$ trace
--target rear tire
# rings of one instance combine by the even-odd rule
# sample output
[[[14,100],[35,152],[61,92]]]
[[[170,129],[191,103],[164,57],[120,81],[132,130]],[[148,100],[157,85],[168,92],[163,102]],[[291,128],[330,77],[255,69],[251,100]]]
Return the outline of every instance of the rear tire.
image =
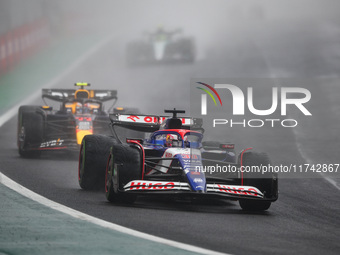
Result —
[[[30,158],[37,157],[41,155],[41,151],[38,149],[43,141],[44,129],[44,113],[39,106],[20,106],[18,113],[18,119],[17,142],[19,155],[23,157]]]
[[[124,144],[116,144],[112,147],[106,170],[105,185],[106,198],[111,202],[116,203],[132,203],[137,199],[135,194],[124,193],[124,186],[129,182],[133,180],[141,180],[142,176],[142,161],[141,154],[139,150],[136,146],[132,145]]]
[[[81,145],[79,156],[78,175],[78,179],[80,187],[85,190],[93,190],[103,188],[105,183],[104,181],[107,162],[110,151],[111,146],[116,142],[114,138],[108,136],[102,135],[86,135],[83,139]]]
[[[272,173],[268,172],[264,174],[260,173],[243,172],[243,185],[248,186],[253,186],[259,189],[263,193],[265,198],[276,200],[278,195],[277,180],[277,174]],[[242,165],[245,166],[267,166],[271,164],[271,162],[267,154],[263,153],[251,152],[246,152],[243,154]],[[252,211],[263,211],[268,210],[271,205],[271,201],[265,201],[257,200],[246,199],[238,201],[243,210]]]

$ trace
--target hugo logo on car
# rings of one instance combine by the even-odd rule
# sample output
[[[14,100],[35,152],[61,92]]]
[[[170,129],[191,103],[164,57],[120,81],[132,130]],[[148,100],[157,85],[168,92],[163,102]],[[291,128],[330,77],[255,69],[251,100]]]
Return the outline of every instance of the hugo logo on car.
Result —
[[[151,190],[149,189],[157,190],[161,190],[174,189],[175,187],[175,183],[173,182],[154,182],[146,181],[140,180],[142,181],[133,181],[124,186],[124,189],[135,190],[140,190],[138,189],[147,190]]]
[[[184,123],[191,123],[185,126],[177,114],[185,112],[174,109],[164,111],[174,115],[162,121],[162,117],[150,115],[115,114],[110,116],[112,129],[115,138],[96,135],[85,136],[80,151],[78,173],[79,183],[82,188],[87,189],[102,185],[102,175],[105,171],[105,195],[110,202],[131,203],[140,195],[160,195],[183,196],[187,198],[208,197],[213,197],[238,200],[242,209],[260,211],[267,210],[278,197],[277,175],[273,173],[258,174],[240,171],[248,166],[257,166],[269,164],[269,157],[263,153],[257,153],[249,148],[240,152],[237,158],[234,152],[234,144],[214,141],[203,141],[203,133],[202,122],[192,118]],[[144,139],[138,138],[127,138],[123,142],[115,132],[115,126],[121,127],[135,131],[147,133],[149,137]],[[228,170],[228,173],[206,173],[205,170],[215,166],[216,169]],[[91,164],[87,164],[87,157],[91,157]]]

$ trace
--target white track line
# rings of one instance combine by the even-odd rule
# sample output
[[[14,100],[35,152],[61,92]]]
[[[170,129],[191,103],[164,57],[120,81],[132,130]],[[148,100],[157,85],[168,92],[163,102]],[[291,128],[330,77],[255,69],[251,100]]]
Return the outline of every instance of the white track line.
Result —
[[[302,157],[308,164],[313,165],[313,160],[310,159],[304,152],[302,144],[298,141],[299,139],[299,132],[295,129],[293,129],[293,132],[295,136],[295,141],[297,148],[299,152]],[[323,173],[320,173],[320,174],[324,180],[325,180],[335,187],[337,189],[340,191],[340,187],[335,180]]]
[[[254,41],[253,41],[255,45],[261,53],[266,64],[270,72],[271,77],[274,81],[274,82],[277,87],[281,87],[275,74],[275,73],[272,68],[271,63],[268,56],[267,56],[259,45]],[[313,161],[304,153],[303,146],[299,141],[299,136],[300,136],[299,132],[297,128],[293,128],[293,133],[295,137],[295,143],[298,150],[302,158],[308,163],[312,165]],[[322,173],[320,173],[320,174],[324,180],[325,180],[335,187],[336,189],[340,190],[340,186],[338,185],[336,181]]]
[[[136,237],[159,243],[178,248],[184,250],[198,253],[202,254],[221,255],[229,255],[227,254],[214,251],[170,240],[141,232],[134,230],[112,223],[102,220],[78,211],[65,206],[48,199],[30,190],[15,182],[0,172],[0,183],[28,198],[41,204],[53,209],[71,216],[78,219],[93,223],[102,227],[116,231]]]
[[[222,253],[174,241],[162,238],[137,231],[115,224],[102,220],[70,208],[50,200],[30,190],[15,182],[0,172],[0,182],[9,188],[30,199],[48,207],[66,214],[78,219],[80,219],[106,228],[124,233],[133,236],[155,242],[178,248],[185,250],[202,254],[221,255],[229,255],[231,254]],[[64,71],[44,86],[45,87],[53,87],[65,76],[71,72],[89,57],[106,44],[110,42],[113,38],[112,37],[102,41],[93,47],[85,54],[79,58]],[[41,90],[37,90],[23,101],[13,107],[1,116],[0,117],[0,127],[16,115],[20,105],[28,104],[38,96]]]
[[[113,37],[109,37],[95,45],[88,51],[83,55],[77,59],[61,73],[49,82],[43,86],[42,87],[50,88],[56,85],[61,81],[63,77],[67,75],[76,69],[82,63],[93,54],[102,47],[113,39]],[[17,114],[18,110],[18,108],[22,105],[26,105],[32,102],[35,98],[39,96],[41,92],[40,88],[18,104],[14,106],[6,112],[1,116],[0,117],[0,127],[5,123],[8,121]]]

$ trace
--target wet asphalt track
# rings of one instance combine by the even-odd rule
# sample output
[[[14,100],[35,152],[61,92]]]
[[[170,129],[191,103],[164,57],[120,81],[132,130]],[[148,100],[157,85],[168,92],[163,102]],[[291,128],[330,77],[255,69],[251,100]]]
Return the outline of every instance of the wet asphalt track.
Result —
[[[0,154],[2,155],[1,172],[26,187],[52,200],[99,218],[134,229],[166,238],[218,251],[235,254],[339,254],[339,211],[340,192],[323,179],[280,179],[279,185],[280,193],[279,200],[265,213],[244,213],[235,202],[223,201],[215,201],[190,203],[182,201],[168,201],[140,198],[133,206],[114,205],[107,202],[103,192],[91,192],[80,190],[77,181],[77,155],[55,154],[45,154],[39,159],[24,159],[19,157],[16,147],[16,117],[1,127],[1,141]],[[102,49],[96,56],[64,79],[61,87],[66,88],[76,80],[90,81],[94,88],[110,88],[114,86],[118,89],[120,105],[142,106],[142,112],[161,113],[162,109],[172,107],[189,109],[189,92],[188,85],[191,77],[237,77],[243,75],[250,77],[269,77],[270,69],[264,60],[261,52],[248,38],[240,38],[240,48],[244,47],[243,57],[247,59],[246,65],[242,60],[230,62],[230,57],[240,57],[230,48],[223,54],[211,56],[192,65],[177,65],[146,67],[127,69],[124,64],[122,52],[117,49],[115,42]],[[295,137],[289,129],[264,129],[247,129],[217,130],[221,133],[226,132],[237,145],[237,150],[251,146],[261,151],[267,151],[275,164],[305,163],[298,150]]]

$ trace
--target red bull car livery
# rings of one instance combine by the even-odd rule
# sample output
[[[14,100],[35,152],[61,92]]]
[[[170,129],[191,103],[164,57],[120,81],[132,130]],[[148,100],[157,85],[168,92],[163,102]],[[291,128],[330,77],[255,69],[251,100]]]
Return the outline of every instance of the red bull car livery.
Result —
[[[107,199],[112,202],[134,202],[137,196],[158,195],[169,195],[183,197],[213,197],[230,199],[239,201],[241,207],[246,210],[267,210],[278,197],[278,181],[276,173],[253,173],[242,171],[245,167],[268,165],[270,162],[267,154],[255,152],[251,149],[243,150],[236,156],[234,144],[209,141],[203,141],[203,131],[201,119],[187,118],[178,118],[177,114],[185,111],[165,110],[166,113],[172,113],[173,117],[159,116],[133,115],[117,114],[110,115],[112,129],[114,136],[95,135],[84,137],[81,145],[78,171],[79,183],[82,189],[90,189],[104,187]],[[124,142],[114,133],[117,126],[149,134],[148,138],[126,138]],[[214,175],[208,170],[214,168],[227,170]]]
[[[96,133],[106,134],[110,134],[109,122],[109,111],[116,112],[125,112],[129,109],[118,107],[112,108],[117,99],[117,90],[91,90],[86,88],[91,85],[88,83],[76,83],[77,89],[42,89],[42,98],[45,103],[43,106],[35,106],[27,105],[19,107],[18,118],[18,124],[17,141],[19,154],[24,157],[40,156],[41,151],[63,150],[67,149],[74,150],[79,150],[79,146],[84,136]],[[53,107],[47,104],[45,100],[50,100],[60,104],[59,108],[55,110]],[[109,102],[111,107],[107,110],[105,110],[104,102]]]

